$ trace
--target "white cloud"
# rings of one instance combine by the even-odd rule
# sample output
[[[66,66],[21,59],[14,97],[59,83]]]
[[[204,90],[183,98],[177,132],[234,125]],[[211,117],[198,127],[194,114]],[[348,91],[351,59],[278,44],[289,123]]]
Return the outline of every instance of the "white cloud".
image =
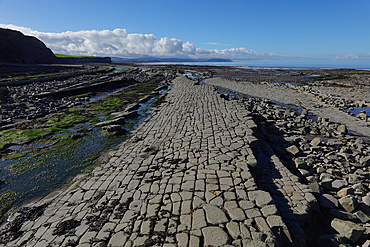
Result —
[[[211,45],[224,46],[230,46],[230,44],[224,44],[216,42],[206,42],[205,44]]]
[[[345,54],[337,54],[333,55],[334,59],[341,60],[355,60],[366,59],[370,59],[370,54],[368,53],[349,53]]]
[[[35,36],[44,42],[55,53],[74,55],[91,55],[102,56],[133,57],[148,56],[171,57],[216,58],[262,58],[266,57],[270,58],[277,55],[258,52],[244,48],[218,49],[210,49],[198,48],[189,42],[184,42],[178,39],[165,37],[158,39],[152,34],[135,34],[127,33],[126,29],[103,30],[101,31],[94,30],[78,31],[74,32],[70,31],[60,33],[40,32],[29,28],[12,25],[0,24],[1,27],[20,31],[26,35]]]

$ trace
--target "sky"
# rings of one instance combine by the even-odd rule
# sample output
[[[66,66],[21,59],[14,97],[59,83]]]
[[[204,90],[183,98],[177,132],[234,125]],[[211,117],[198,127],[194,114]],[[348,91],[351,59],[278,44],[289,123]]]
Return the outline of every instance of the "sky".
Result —
[[[270,59],[301,58],[359,60],[370,60],[370,0],[364,0],[256,0],[252,1],[248,0],[189,0],[185,1],[175,0],[87,0],[0,0],[0,27],[16,29],[28,35],[35,35],[56,53],[65,53],[73,55],[102,55],[122,57],[156,56],[169,57],[191,57],[196,58],[215,57],[237,59]]]

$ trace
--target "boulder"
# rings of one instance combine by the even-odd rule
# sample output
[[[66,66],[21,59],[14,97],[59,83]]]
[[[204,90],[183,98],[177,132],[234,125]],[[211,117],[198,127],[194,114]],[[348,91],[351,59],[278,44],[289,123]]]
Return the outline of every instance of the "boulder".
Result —
[[[335,218],[331,223],[331,226],[341,235],[345,237],[351,241],[353,243],[355,243],[361,238],[365,231],[365,228],[354,223],[349,221],[346,221]]]
[[[370,195],[365,195],[367,196],[362,197],[362,200],[364,204],[370,207]]]
[[[332,188],[336,189],[340,189],[346,186],[347,184],[347,182],[345,180],[341,179],[337,179],[333,181],[332,184]]]
[[[354,222],[358,222],[357,216],[356,218],[353,214],[352,214],[346,211],[335,209],[330,209],[328,212],[329,219],[330,218],[332,219],[337,218],[343,220],[351,221]]]
[[[361,165],[366,167],[370,166],[370,157],[368,156],[364,157],[361,157],[360,159],[360,163]]]
[[[316,147],[320,145],[321,143],[321,138],[317,137],[313,139],[310,143],[311,146]]]
[[[105,126],[104,125],[103,130],[108,132],[109,133],[120,134],[124,133],[124,130],[123,130],[121,125],[107,125],[109,126]]]
[[[360,113],[356,115],[356,116],[361,119],[365,119],[363,120],[367,119],[367,114],[363,112]]]
[[[111,113],[111,116],[115,118],[121,118],[125,119],[138,117],[139,115],[140,114],[136,111],[124,111],[122,112],[117,112]]]
[[[299,153],[300,151],[297,146],[293,145],[288,147],[287,146],[286,151],[287,151],[292,154],[295,155]]]
[[[116,118],[112,120],[109,120],[102,122],[96,124],[97,127],[100,127],[112,125],[118,125],[123,124],[127,121],[125,121],[125,117],[119,117],[121,118]]]
[[[370,239],[366,240],[366,242],[361,246],[364,247],[369,247],[370,245]]]
[[[138,109],[139,107],[140,109],[140,104],[138,103],[133,103],[131,104],[127,106],[126,105],[125,111],[128,112],[134,111]]]
[[[352,188],[355,190],[355,194],[362,195],[367,195],[365,194],[369,191],[367,186],[366,186],[362,183],[357,183],[353,185],[352,184]]]
[[[146,102],[152,98],[152,96],[150,95],[148,95],[142,98],[137,102],[142,103]]]
[[[353,214],[361,221],[361,222],[366,223],[370,221],[370,219],[368,215],[361,211],[358,211]]]
[[[320,181],[323,182],[331,182],[329,183],[333,182],[335,177],[331,174],[327,173],[321,173],[320,176]]]
[[[299,172],[302,176],[307,177],[311,175],[309,171],[305,169],[298,169]]]
[[[362,176],[355,174],[350,174],[349,173],[348,178],[349,183],[354,184],[360,183],[362,180]]]
[[[310,183],[308,186],[308,187],[311,191],[311,192],[317,196],[321,194],[322,194],[323,191],[321,187],[317,182],[312,182],[314,183]]]
[[[358,204],[357,200],[354,196],[350,195],[347,195],[347,196],[340,198],[339,201],[340,204],[347,212],[351,212],[355,210]]]
[[[85,136],[85,134],[83,133],[75,133],[73,134],[69,137],[73,140],[76,140],[81,138]]]
[[[303,159],[299,158],[296,158],[294,161],[296,168],[301,169],[308,169],[308,167],[306,163]]]
[[[347,133],[347,131],[348,131],[346,126],[344,125],[339,125],[337,129],[337,131],[341,132],[342,133]]]
[[[329,194],[322,194],[319,199],[319,203],[322,207],[329,208],[333,209],[334,208],[338,207],[338,200],[331,195]]]
[[[340,197],[344,197],[351,194],[352,196],[354,193],[355,192],[353,188],[351,188],[345,187],[347,188],[343,188],[338,191],[337,194]]]

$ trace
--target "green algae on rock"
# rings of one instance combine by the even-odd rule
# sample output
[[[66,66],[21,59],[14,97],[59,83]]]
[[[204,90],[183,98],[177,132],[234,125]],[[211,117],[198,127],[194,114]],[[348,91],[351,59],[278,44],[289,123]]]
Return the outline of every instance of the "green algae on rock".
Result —
[[[16,193],[12,191],[8,191],[0,195],[0,223],[2,222],[2,218],[4,213],[8,210],[16,199]]]

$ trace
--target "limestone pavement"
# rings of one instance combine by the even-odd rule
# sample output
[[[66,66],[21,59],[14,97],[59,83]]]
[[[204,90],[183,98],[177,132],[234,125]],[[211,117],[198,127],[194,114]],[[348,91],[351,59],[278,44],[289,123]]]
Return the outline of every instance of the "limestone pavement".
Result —
[[[0,246],[162,246],[281,246],[292,241],[289,230],[276,205],[276,201],[267,190],[260,190],[249,168],[257,163],[251,147],[256,140],[252,130],[256,125],[246,109],[236,101],[226,101],[219,96],[212,86],[198,85],[183,77],[179,77],[174,80],[171,89],[158,109],[136,129],[131,138],[114,150],[110,151],[108,161],[95,169],[91,174],[78,176],[72,186],[61,192],[56,193],[31,204],[26,207],[45,206],[44,212],[33,220],[25,221],[20,228],[18,237]],[[293,194],[300,197],[295,201],[306,203],[302,195]],[[293,187],[297,181],[293,179],[290,183]]]

